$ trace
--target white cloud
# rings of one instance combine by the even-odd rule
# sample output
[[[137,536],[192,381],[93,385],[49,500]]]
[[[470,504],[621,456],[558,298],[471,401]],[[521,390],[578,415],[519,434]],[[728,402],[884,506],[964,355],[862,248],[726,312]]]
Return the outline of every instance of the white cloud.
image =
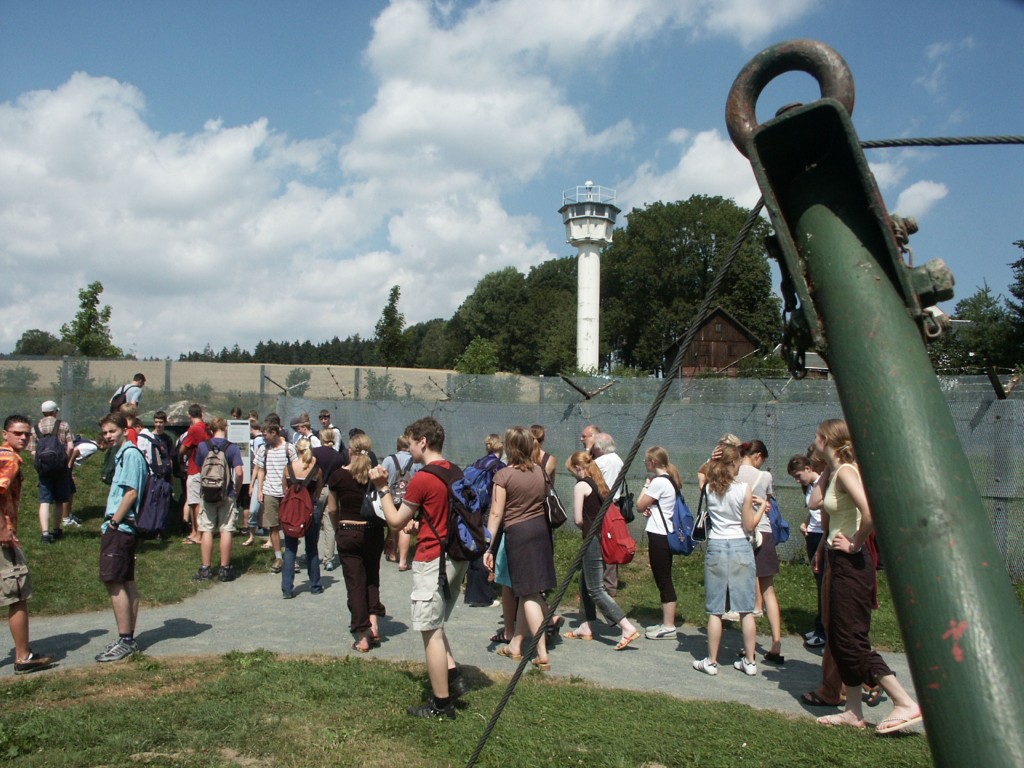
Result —
[[[576,3],[524,0],[441,5],[423,0],[395,0],[377,16],[364,56],[377,85],[375,99],[342,147],[329,138],[295,142],[264,119],[233,126],[212,118],[196,133],[162,133],[147,122],[145,95],[129,83],[79,72],[54,90],[33,91],[0,106],[0,264],[5,269],[0,305],[20,311],[19,321],[0,324],[0,348],[11,348],[22,331],[33,326],[53,331],[77,309],[77,290],[96,279],[105,285],[103,301],[112,305],[115,343],[144,355],[167,355],[206,345],[251,347],[260,338],[321,338],[371,332],[391,284],[402,284],[402,308],[409,322],[450,315],[483,274],[512,264],[524,270],[553,256],[542,239],[547,223],[508,210],[510,193],[523,192],[557,164],[570,164],[632,148],[641,132],[629,116],[591,108],[584,95],[569,93],[566,78],[648,44],[667,29],[689,29],[697,37],[719,36],[748,45],[814,7],[814,0],[781,0],[768,8],[751,0],[582,0]],[[667,141],[681,150],[678,164],[663,173],[647,162],[619,190],[631,204],[684,198],[694,193],[721,194],[749,206],[758,198],[749,165],[719,132],[677,127]]]
[[[634,175],[618,188],[618,198],[624,211],[658,201],[670,202],[685,199],[695,194],[716,195],[733,199],[740,205],[752,207],[760,196],[749,162],[722,133],[714,130],[703,131],[685,140],[677,129],[670,134],[670,141],[684,143],[678,163],[661,174],[651,163],[644,163]]]
[[[939,97],[943,95],[950,58],[954,57],[957,51],[970,50],[974,48],[975,42],[973,37],[968,36],[957,42],[943,41],[930,44],[925,49],[924,55],[929,68],[925,73],[914,80],[914,84],[922,87],[928,93],[934,97]]]
[[[895,208],[891,211],[905,217],[910,216],[920,218],[926,215],[934,206],[938,202],[947,196],[949,191],[945,184],[928,180],[923,180],[913,184],[902,191],[899,196]]]

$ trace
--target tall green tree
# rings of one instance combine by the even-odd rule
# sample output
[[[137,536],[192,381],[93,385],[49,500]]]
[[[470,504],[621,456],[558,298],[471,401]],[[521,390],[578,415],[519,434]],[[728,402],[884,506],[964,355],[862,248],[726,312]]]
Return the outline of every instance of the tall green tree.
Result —
[[[522,347],[523,355],[518,361],[519,371],[528,374],[556,375],[574,370],[576,362],[577,257],[568,257],[550,260],[532,268],[526,278],[527,299],[522,314],[521,333],[530,340]]]
[[[399,285],[393,285],[390,291],[388,301],[375,328],[375,336],[377,352],[386,368],[399,364],[403,359],[406,344],[406,340],[403,335],[404,325],[404,315],[397,309],[400,296],[400,289]]]
[[[61,340],[70,344],[82,355],[89,357],[111,358],[124,356],[122,350],[113,344],[109,324],[112,310],[109,305],[100,306],[100,296],[104,286],[97,280],[78,292],[80,308],[72,321],[61,326]]]
[[[512,266],[485,275],[459,308],[448,327],[448,343],[461,354],[475,337],[492,341],[497,348],[499,370],[520,372],[522,360],[528,357],[529,338],[525,335],[521,309],[527,302],[527,289],[525,276]]]
[[[1011,263],[1013,275],[1013,280],[1008,288],[1010,294],[1013,298],[1006,298],[1006,304],[1009,320],[1013,330],[1013,353],[1014,363],[1018,365],[1024,363],[1024,256]],[[1013,242],[1016,246],[1024,251],[1024,239]]]
[[[697,319],[693,316],[706,295],[749,212],[725,198],[697,195],[676,203],[656,203],[630,213],[626,229],[616,231],[614,242],[602,259],[602,352],[616,363],[652,371],[663,369],[665,350]],[[757,336],[766,350],[772,348],[781,335],[781,303],[771,290],[771,274],[763,244],[770,225],[759,219],[739,252],[715,300]]]

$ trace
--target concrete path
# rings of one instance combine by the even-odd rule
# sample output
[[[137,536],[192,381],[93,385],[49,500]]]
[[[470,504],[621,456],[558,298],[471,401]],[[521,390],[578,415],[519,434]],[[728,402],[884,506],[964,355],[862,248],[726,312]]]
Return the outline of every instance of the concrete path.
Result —
[[[400,573],[393,563],[382,564],[382,598],[389,615],[381,624],[384,643],[369,654],[356,654],[351,648],[345,590],[340,570],[323,573],[324,594],[310,595],[304,573],[296,575],[296,598],[286,601],[281,596],[279,575],[252,572],[231,583],[217,584],[180,604],[141,609],[137,637],[140,648],[150,656],[222,654],[231,650],[250,651],[261,648],[281,653],[350,655],[368,658],[423,661],[421,636],[409,628],[411,572]],[[759,637],[758,676],[749,678],[730,666],[741,646],[739,631],[725,630],[719,675],[711,677],[690,668],[693,660],[706,656],[706,635],[692,625],[682,628],[676,641],[639,640],[623,652],[612,651],[620,632],[600,622],[594,642],[560,640],[550,652],[553,676],[577,676],[606,687],[662,692],[679,698],[737,702],[806,718],[838,710],[805,707],[799,697],[820,683],[820,653],[807,650],[797,636],[783,638],[784,667],[773,667],[760,662],[768,638]],[[94,657],[117,636],[111,610],[66,616],[30,618],[33,648],[60,660],[57,669],[95,665]],[[458,663],[488,673],[513,673],[516,664],[498,655],[488,638],[499,628],[500,607],[472,608],[460,601],[447,630]],[[912,684],[906,657],[898,653],[883,654],[904,685]],[[864,708],[869,723],[881,722],[892,707],[886,700],[875,708]],[[13,674],[13,651],[0,664],[0,674]],[[568,627],[577,625],[576,610],[570,607],[565,614]]]

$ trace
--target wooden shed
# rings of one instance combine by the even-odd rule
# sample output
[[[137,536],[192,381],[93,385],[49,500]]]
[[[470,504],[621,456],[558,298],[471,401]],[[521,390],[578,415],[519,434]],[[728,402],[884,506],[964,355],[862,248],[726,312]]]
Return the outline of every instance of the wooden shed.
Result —
[[[761,341],[738,320],[721,307],[716,307],[700,328],[684,357],[680,372],[668,372],[668,375],[688,377],[701,374],[720,373],[732,376],[737,376],[736,363],[760,349]],[[681,339],[677,340],[665,350],[665,365],[667,369],[675,359]]]

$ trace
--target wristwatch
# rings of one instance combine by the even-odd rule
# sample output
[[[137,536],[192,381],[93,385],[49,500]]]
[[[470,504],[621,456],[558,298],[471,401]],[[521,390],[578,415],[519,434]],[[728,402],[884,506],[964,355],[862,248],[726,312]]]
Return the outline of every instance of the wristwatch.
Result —
[[[392,492],[389,486],[385,486],[382,488],[378,489],[378,493],[381,497]]]

